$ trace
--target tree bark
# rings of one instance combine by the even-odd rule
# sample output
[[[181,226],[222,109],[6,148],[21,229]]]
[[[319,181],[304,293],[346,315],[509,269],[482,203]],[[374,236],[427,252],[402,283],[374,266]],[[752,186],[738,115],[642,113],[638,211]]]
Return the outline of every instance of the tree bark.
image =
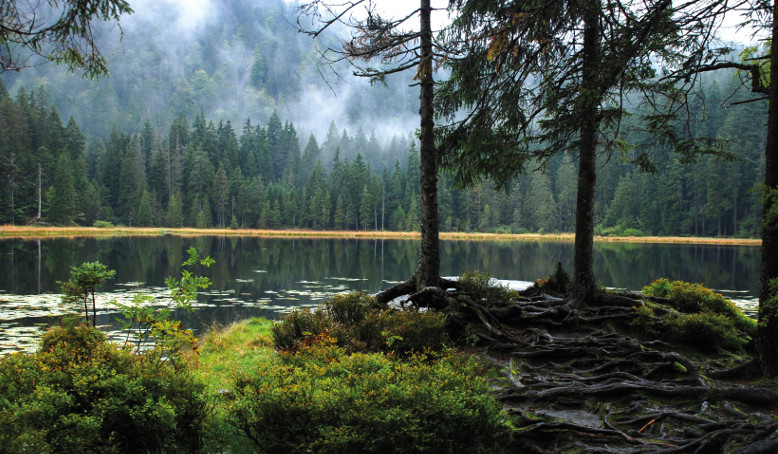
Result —
[[[778,305],[775,301],[770,305],[770,281],[778,276],[778,226],[775,219],[770,220],[771,211],[777,210],[778,186],[778,144],[778,77],[770,77],[767,136],[765,154],[765,196],[763,200],[763,217],[761,259],[759,311],[757,334],[757,341],[763,372],[766,376],[778,376]],[[772,40],[771,47],[771,74],[778,74],[778,24],[775,19],[778,14],[778,0],[773,0],[773,9]]]
[[[438,286],[440,277],[439,236],[437,195],[437,160],[434,139],[434,113],[433,109],[434,89],[432,71],[433,51],[432,53],[431,8],[430,0],[421,0],[420,11],[420,40],[421,58],[416,75],[420,84],[420,169],[421,201],[421,247],[418,267],[415,274],[417,290],[430,286]]]
[[[576,211],[576,231],[574,249],[574,261],[573,294],[574,300],[580,303],[590,298],[596,288],[593,270],[593,226],[596,177],[596,158],[597,138],[600,121],[599,105],[602,97],[598,82],[598,73],[604,70],[601,65],[600,26],[599,18],[600,10],[600,0],[590,0],[586,2],[583,19],[584,24],[582,74],[582,92],[579,101],[579,117],[581,121],[579,153],[579,166]]]

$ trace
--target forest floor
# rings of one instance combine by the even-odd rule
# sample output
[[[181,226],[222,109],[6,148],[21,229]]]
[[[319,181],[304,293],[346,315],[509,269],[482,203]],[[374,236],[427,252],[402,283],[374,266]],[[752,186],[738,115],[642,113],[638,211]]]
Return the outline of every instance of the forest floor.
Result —
[[[418,239],[421,235],[417,232],[405,232],[362,230],[338,231],[292,229],[280,230],[245,229],[215,229],[142,227],[80,227],[18,226],[2,225],[0,229],[0,238],[36,239],[45,238],[108,237],[123,236],[155,236],[172,235],[185,237],[204,236],[247,236],[275,238],[316,238],[401,239]],[[653,236],[627,237],[595,236],[595,242],[665,243],[761,246],[761,239],[694,237],[667,237]],[[440,240],[491,241],[549,241],[572,242],[576,236],[572,233],[537,234],[533,233],[515,234],[482,233],[472,232],[440,232]]]
[[[536,287],[502,302],[492,297],[473,298],[469,292],[447,292],[448,311],[453,311],[469,341],[477,345],[482,355],[503,371],[503,377],[495,383],[495,392],[511,418],[514,431],[513,451],[535,453],[728,453],[749,454],[778,452],[778,381],[762,379],[749,368],[752,350],[731,353],[705,342],[704,333],[696,348],[670,341],[665,333],[647,337],[634,327],[639,319],[636,309],[649,301],[639,293],[611,293],[601,302],[570,311],[564,299],[544,293]]]

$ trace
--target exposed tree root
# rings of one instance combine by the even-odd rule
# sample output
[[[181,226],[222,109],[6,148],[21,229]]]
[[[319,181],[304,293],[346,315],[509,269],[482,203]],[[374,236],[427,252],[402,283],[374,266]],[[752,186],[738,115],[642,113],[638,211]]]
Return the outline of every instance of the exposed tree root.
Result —
[[[748,454],[778,452],[778,390],[743,385],[725,380],[741,377],[748,365],[728,371],[713,371],[703,357],[693,359],[672,350],[670,344],[661,340],[645,341],[629,335],[627,322],[635,317],[635,307],[643,304],[640,295],[630,292],[599,294],[587,305],[571,304],[570,300],[545,294],[535,287],[508,301],[486,301],[447,284],[442,286],[455,289],[426,288],[410,295],[409,301],[415,305],[439,308],[449,312],[454,334],[460,342],[475,344],[504,368],[504,377],[495,393],[515,419],[514,450],[521,452],[683,453],[719,452]]]

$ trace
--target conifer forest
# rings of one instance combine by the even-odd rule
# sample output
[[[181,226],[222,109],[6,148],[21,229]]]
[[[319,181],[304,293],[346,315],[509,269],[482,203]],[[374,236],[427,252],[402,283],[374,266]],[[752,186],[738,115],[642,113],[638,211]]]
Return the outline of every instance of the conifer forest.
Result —
[[[112,68],[110,77],[90,81],[70,74],[51,64],[1,74],[0,85],[0,223],[22,225],[38,220],[58,225],[108,223],[118,225],[411,231],[419,229],[419,160],[414,118],[418,103],[410,75],[401,75],[390,85],[359,85],[351,78],[335,80],[337,111],[325,107],[329,81],[319,66],[316,45],[289,25],[296,9],[280,1],[259,2],[237,1],[220,13],[219,19],[183,33],[176,26],[159,32],[186,34],[190,48],[164,43],[146,33],[154,20],[140,13],[125,20],[123,43],[108,39],[101,48]],[[690,103],[691,124],[701,136],[717,138],[728,157],[705,155],[688,162],[658,145],[649,151],[657,173],[643,173],[633,163],[628,149],[600,154],[594,217],[597,234],[759,237],[762,215],[756,186],[763,179],[766,102],[737,103],[751,96],[738,73],[722,71],[707,77]],[[440,230],[471,232],[570,232],[574,230],[577,156],[561,153],[534,165],[500,191],[487,178],[468,188],[457,187],[452,176],[443,172],[438,183]],[[636,143],[645,138],[625,127],[623,142]]]

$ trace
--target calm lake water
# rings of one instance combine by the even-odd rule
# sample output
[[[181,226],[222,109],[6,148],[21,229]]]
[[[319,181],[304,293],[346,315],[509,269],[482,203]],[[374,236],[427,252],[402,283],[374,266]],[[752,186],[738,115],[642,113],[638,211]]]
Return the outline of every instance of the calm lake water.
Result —
[[[273,239],[250,237],[204,237],[188,238],[165,236],[97,239],[0,240],[0,352],[33,346],[41,326],[57,322],[62,315],[76,310],[59,305],[59,281],[68,280],[70,267],[88,261],[99,261],[118,272],[99,297],[99,325],[115,325],[116,312],[107,304],[111,300],[129,300],[137,291],[146,291],[158,296],[161,305],[165,300],[164,280],[168,276],[178,276],[188,248],[192,246],[215,259],[215,265],[202,272],[215,284],[200,296],[194,313],[177,315],[187,326],[198,329],[217,323],[227,323],[254,316],[276,317],[297,307],[315,306],[334,293],[357,290],[374,293],[408,277],[416,267],[419,243],[411,240]],[[760,252],[759,247],[615,243],[595,243],[595,274],[604,286],[636,290],[659,277],[702,283],[726,294],[747,308],[752,307],[757,293]],[[479,270],[500,279],[531,281],[548,276],[559,261],[568,271],[572,270],[573,244],[568,242],[536,242],[443,241],[441,245],[442,275],[455,276],[466,270]]]

